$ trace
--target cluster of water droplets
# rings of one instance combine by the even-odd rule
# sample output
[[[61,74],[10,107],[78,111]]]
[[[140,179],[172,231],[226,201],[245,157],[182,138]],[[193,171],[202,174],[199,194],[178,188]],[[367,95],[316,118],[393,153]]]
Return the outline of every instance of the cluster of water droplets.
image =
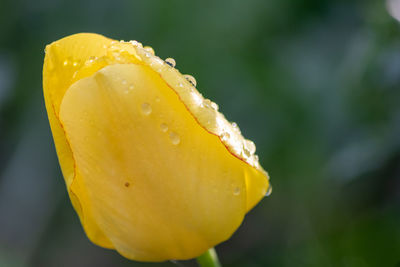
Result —
[[[202,105],[203,107],[212,109],[216,111],[220,110],[219,109],[219,106],[214,102],[208,99],[204,99],[202,103]]]
[[[173,145],[178,145],[181,141],[179,134],[173,131],[169,131],[169,126],[165,123],[161,123],[159,127],[161,132],[168,134],[168,137],[170,141]],[[140,106],[140,110],[143,116],[148,116],[152,114],[153,110],[151,104],[147,102],[143,102]],[[128,84],[127,80],[123,79],[121,81],[121,85],[125,88],[127,88],[123,91],[126,93],[132,92],[134,90],[135,86],[134,84]],[[142,48],[146,51],[145,55],[150,57],[150,55],[154,53],[154,50],[150,47],[146,47]],[[159,97],[155,97],[155,102],[158,103],[161,101]],[[159,60],[152,65],[153,67],[157,64],[161,64],[160,60]]]
[[[167,124],[165,123],[161,123],[159,126],[160,131],[164,133],[168,133],[168,135],[170,141],[173,145],[177,145],[181,142],[179,134],[173,131],[168,132],[169,128]],[[141,111],[144,116],[149,116],[152,112],[152,108],[150,104],[146,102],[145,102],[141,104]]]
[[[165,123],[161,123],[159,126],[160,131],[164,133],[167,133],[170,141],[173,145],[177,145],[181,142],[179,134],[173,131],[170,131],[168,134],[169,129],[168,125]],[[146,102],[145,102],[140,105],[141,113],[145,116],[149,116],[152,112],[152,108],[150,104]],[[157,101],[156,99],[156,102],[158,102],[161,100]]]
[[[173,145],[177,145],[181,143],[180,135],[174,131],[168,131],[170,130],[167,124],[165,123],[161,123],[159,126],[160,131],[163,133],[168,134],[168,137],[170,141]]]
[[[71,69],[76,74],[80,67],[90,66],[102,60],[105,64],[126,63],[131,63],[135,60],[140,60],[145,62],[155,71],[159,73],[162,77],[175,91],[189,110],[206,130],[218,136],[223,143],[234,155],[260,170],[265,172],[259,164],[258,156],[255,154],[256,148],[255,143],[243,137],[237,124],[228,122],[225,118],[222,113],[218,112],[219,108],[217,104],[208,99],[206,99],[196,90],[197,82],[193,76],[188,74],[182,75],[176,68],[176,61],[172,58],[167,58],[163,60],[156,56],[152,47],[144,46],[137,41],[123,42],[112,41],[110,45],[103,45],[106,50],[106,55],[100,58],[94,57],[90,57],[84,62],[68,58],[63,62],[62,67]],[[178,145],[181,141],[179,134],[170,130],[166,123],[159,124],[159,130],[168,135],[170,142],[174,145]],[[152,112],[151,104],[146,102],[141,104],[140,108],[141,112],[144,116],[149,116]],[[131,93],[135,88],[134,84],[130,84],[125,80],[120,81],[125,89],[124,93]],[[240,195],[240,187],[234,186],[232,190],[234,195]],[[272,190],[270,185],[266,192],[266,196],[270,195]],[[161,100],[157,97],[154,102],[158,102]]]
[[[256,148],[254,142],[246,139],[242,136],[239,128],[236,123],[229,123],[225,118],[222,113],[218,112],[219,108],[217,104],[208,99],[205,99],[196,89],[197,84],[196,80],[192,75],[182,74],[176,69],[176,62],[173,58],[169,58],[162,60],[154,54],[154,50],[150,47],[145,47],[140,43],[136,41],[129,42],[135,47],[138,56],[154,70],[160,74],[163,78],[176,92],[189,110],[206,130],[217,135],[220,139],[231,152],[251,165],[263,171],[262,167],[259,164],[258,156],[255,154]]]
[[[237,124],[228,122],[221,112],[220,114],[218,105],[210,100],[203,97],[196,89],[197,84],[196,80],[192,75],[182,74],[176,69],[176,61],[172,58],[167,58],[163,60],[156,56],[153,49],[148,46],[143,47],[142,44],[136,41],[131,41],[124,44],[128,43],[134,48],[133,55],[143,61],[161,76],[171,87],[178,95],[188,109],[206,130],[218,136],[223,143],[234,155],[263,172],[265,172],[260,165],[258,157],[255,153],[256,149],[255,143],[243,137]],[[181,142],[179,134],[170,130],[166,123],[161,123],[159,126],[160,131],[167,134],[172,144],[177,145]],[[114,49],[111,45],[111,55],[115,60],[119,61],[123,60],[120,48]],[[151,107],[149,103],[143,103],[141,107],[142,114],[146,116],[150,115],[152,111]],[[232,192],[236,195],[240,195],[240,187],[234,187]],[[266,196],[271,193],[272,189],[270,185],[266,192]],[[129,49],[125,49],[129,55],[133,53]]]
[[[162,76],[165,81],[174,89],[188,109],[205,128],[210,132],[217,135],[220,139],[231,152],[251,165],[263,171],[259,163],[258,157],[255,153],[256,149],[254,142],[246,139],[241,135],[241,131],[236,123],[229,123],[222,114],[218,112],[219,108],[217,104],[208,99],[205,99],[196,89],[197,83],[195,78],[191,75],[186,74],[182,75],[176,68],[176,61],[172,58],[161,59],[155,55],[154,49],[148,46],[144,46],[137,41],[123,42],[112,41],[111,44],[104,46],[107,55],[103,60],[109,60],[120,63],[129,63],[136,59],[142,60]],[[67,59],[63,64],[65,67],[78,68],[83,63]],[[150,103],[142,103],[141,110],[143,115],[150,115],[152,111]],[[121,81],[125,88],[125,93],[131,92],[136,87],[132,84],[128,84],[125,80]],[[180,139],[178,134],[170,132],[169,136],[172,143],[179,144]],[[83,64],[89,65],[101,59],[95,57],[91,57]],[[168,132],[168,126],[163,124],[160,128],[163,132]]]
[[[219,108],[217,104],[208,99],[206,99],[196,90],[197,82],[193,75],[181,74],[176,67],[176,61],[172,58],[167,58],[163,60],[156,56],[152,47],[144,46],[137,41],[123,42],[112,41],[110,44],[102,46],[105,50],[105,55],[99,58],[93,56],[81,62],[70,57],[63,61],[61,67],[74,72],[73,77],[75,76],[80,68],[84,68],[100,62],[104,65],[119,63],[123,64],[138,61],[143,61],[161,76],[178,95],[187,108],[207,131],[218,136],[222,142],[232,154],[263,172],[265,172],[259,164],[258,156],[255,154],[256,148],[255,143],[243,137],[237,124],[228,122],[225,118],[222,113],[218,112]],[[171,130],[166,122],[159,124],[159,131],[166,135],[172,145],[178,145],[181,141],[179,134]],[[151,104],[146,101],[139,106],[142,115],[146,117],[151,115],[153,111]],[[126,80],[120,80],[126,94],[131,93],[135,88],[135,84],[129,84]],[[236,184],[232,184],[231,188],[233,195],[237,196],[241,194],[241,187]],[[270,184],[265,193],[265,196],[269,196],[273,190]],[[49,70],[55,69],[54,63],[49,61]],[[156,97],[154,105],[160,102],[160,98]],[[129,182],[124,185],[129,188]]]

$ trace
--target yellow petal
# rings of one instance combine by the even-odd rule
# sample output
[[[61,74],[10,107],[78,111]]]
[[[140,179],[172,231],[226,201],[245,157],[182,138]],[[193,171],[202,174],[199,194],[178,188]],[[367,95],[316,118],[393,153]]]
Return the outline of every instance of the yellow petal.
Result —
[[[76,34],[53,43],[47,47],[43,75],[44,92],[47,110],[60,163],[72,203],[89,238],[100,246],[117,249],[121,254],[131,259],[146,261],[160,261],[170,259],[189,259],[199,255],[209,248],[229,238],[242,221],[243,217],[265,194],[269,186],[268,175],[258,163],[254,143],[243,138],[237,125],[229,123],[218,110],[218,106],[200,94],[186,76],[154,55],[154,50],[137,42],[119,42],[94,34]]]

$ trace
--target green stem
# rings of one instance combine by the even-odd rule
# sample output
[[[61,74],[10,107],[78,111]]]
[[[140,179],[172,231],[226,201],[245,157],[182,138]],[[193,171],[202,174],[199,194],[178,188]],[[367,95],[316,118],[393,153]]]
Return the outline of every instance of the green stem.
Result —
[[[197,256],[197,261],[200,267],[221,267],[217,254],[214,248],[211,248],[203,254],[198,257]]]

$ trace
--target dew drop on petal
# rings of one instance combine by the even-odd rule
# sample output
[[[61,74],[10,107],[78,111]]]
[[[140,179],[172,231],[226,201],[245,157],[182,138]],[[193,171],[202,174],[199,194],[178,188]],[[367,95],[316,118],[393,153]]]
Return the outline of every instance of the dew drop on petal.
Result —
[[[148,103],[143,103],[141,106],[141,110],[144,115],[150,115],[152,111],[151,105]]]
[[[160,98],[158,97],[156,97],[155,100],[156,102],[160,102]]]
[[[172,67],[175,67],[176,65],[176,61],[172,58],[169,58],[165,59],[165,62]]]
[[[245,145],[246,149],[251,153],[249,154],[254,154],[256,150],[256,147],[254,142],[250,140],[245,140]]]
[[[143,49],[147,52],[153,55],[155,55],[155,53],[153,48],[149,46],[145,46]]]
[[[215,102],[211,102],[211,108],[217,111],[218,111],[219,107]]]
[[[211,105],[211,101],[208,99],[204,99],[202,104],[204,105],[202,106],[209,108]]]
[[[160,130],[163,132],[167,132],[168,130],[168,125],[164,123],[161,123],[160,126]]]
[[[243,152],[245,156],[246,157],[250,157],[251,155],[250,151],[244,146],[243,147]]]
[[[204,99],[203,102],[203,106],[207,108],[210,108],[217,111],[219,107],[218,106],[217,104],[212,101],[208,99]]]
[[[272,187],[270,184],[265,194],[265,197],[267,197],[271,195],[272,191]]]
[[[190,82],[195,88],[197,84],[197,83],[196,79],[192,76],[187,74],[185,75],[184,76],[188,82]]]
[[[178,145],[180,142],[180,138],[178,134],[174,132],[171,132],[169,135],[170,140],[173,145]]]
[[[233,194],[236,196],[238,196],[240,193],[241,192],[240,187],[237,186],[233,188]]]
[[[124,85],[128,84],[127,83],[127,82],[124,78],[121,83]]]

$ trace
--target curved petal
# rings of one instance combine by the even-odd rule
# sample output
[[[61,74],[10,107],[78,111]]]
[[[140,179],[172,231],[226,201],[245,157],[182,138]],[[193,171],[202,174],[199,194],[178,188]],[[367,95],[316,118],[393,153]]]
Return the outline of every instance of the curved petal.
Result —
[[[47,46],[43,75],[43,83],[46,106],[60,163],[72,203],[89,238],[98,245],[109,248],[115,248],[127,258],[146,261],[159,261],[167,259],[188,259],[197,256],[210,247],[228,238],[240,224],[244,215],[263,197],[269,186],[268,175],[258,163],[254,143],[243,138],[237,125],[228,122],[218,110],[217,105],[206,99],[176,69],[171,68],[156,56],[151,48],[143,48],[139,42],[117,42],[99,35],[86,33],[69,36]]]
[[[269,177],[267,173],[258,162],[258,156],[255,155],[255,144],[251,141],[244,138],[241,133],[236,123],[230,123],[218,109],[218,105],[209,100],[204,98],[196,89],[193,82],[193,77],[188,78],[187,76],[183,75],[175,68],[166,63],[158,57],[151,53],[138,42],[131,41],[136,53],[142,60],[141,64],[147,65],[155,72],[159,74],[162,78],[177,94],[188,110],[202,127],[210,133],[219,137],[221,141],[232,154],[254,168],[249,168],[249,172],[246,175],[247,201],[247,211],[254,207],[266,194],[268,190],[271,190],[269,183]]]
[[[74,65],[75,62],[83,62],[93,55],[100,57],[104,55],[107,50],[103,47],[110,44],[113,41],[98,34],[77,34],[62,39],[47,46],[43,72],[43,87],[46,107],[51,128],[60,164],[67,187],[69,190],[73,182],[75,174],[75,164],[72,152],[70,146],[66,140],[64,130],[58,119],[59,107],[66,90],[70,87],[74,80],[74,74],[83,67],[79,64]],[[84,214],[78,198],[68,190],[72,203],[82,222],[85,220],[91,222],[82,225],[92,225],[91,230],[85,229],[88,235],[91,240],[98,240],[97,244],[101,246],[111,248],[111,244],[101,231],[96,225],[94,221],[90,219],[91,215],[88,211]],[[102,67],[98,66],[97,68],[93,68],[93,72]],[[89,209],[85,207],[85,210]]]
[[[174,91],[169,87],[161,77],[147,66],[134,64],[117,64],[103,68],[92,76],[79,80],[71,86],[64,96],[60,110],[60,118],[71,146],[80,175],[75,177],[87,192],[84,204],[92,207],[93,218],[118,251],[123,255],[131,259],[146,261],[160,261],[168,259],[189,259],[199,255],[209,248],[229,238],[240,224],[249,205],[254,205],[252,197],[248,202],[247,193],[253,193],[253,178],[261,177],[268,183],[262,173],[230,153],[218,137],[205,130],[196,120]],[[82,193],[71,189],[80,199]]]

